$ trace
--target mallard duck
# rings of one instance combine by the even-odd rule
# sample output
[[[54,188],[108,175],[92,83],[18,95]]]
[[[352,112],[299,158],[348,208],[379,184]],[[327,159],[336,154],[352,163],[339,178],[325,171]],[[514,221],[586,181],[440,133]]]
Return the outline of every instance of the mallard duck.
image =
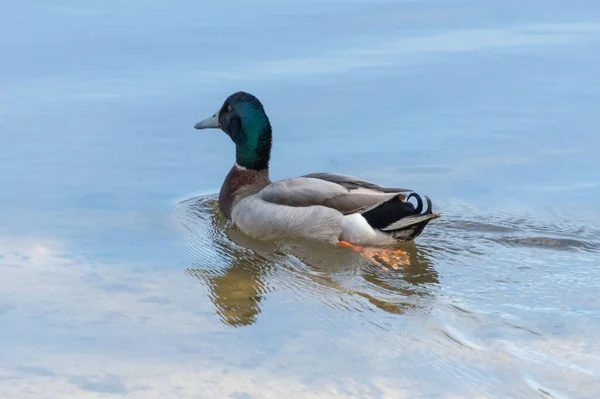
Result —
[[[314,173],[272,182],[269,177],[269,165],[272,142],[272,128],[262,103],[253,95],[240,91],[229,96],[216,114],[194,125],[195,129],[219,128],[229,136],[236,146],[236,159],[220,190],[218,202],[221,212],[245,234],[259,239],[270,240],[285,238],[300,238],[316,240],[354,249],[372,258],[382,254],[383,248],[379,252],[367,251],[365,247],[375,247],[388,246],[414,240],[431,220],[441,217],[441,213],[433,213],[430,199],[426,195],[427,208],[423,213],[423,202],[420,195],[405,189],[384,187],[368,181],[348,175],[329,173]],[[410,201],[411,197],[416,200],[416,208]]]

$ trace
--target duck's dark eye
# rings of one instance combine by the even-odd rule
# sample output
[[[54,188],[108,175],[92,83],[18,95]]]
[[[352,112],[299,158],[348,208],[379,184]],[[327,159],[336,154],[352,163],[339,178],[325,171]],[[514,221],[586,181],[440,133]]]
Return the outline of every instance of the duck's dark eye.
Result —
[[[232,106],[230,105],[227,106],[227,111],[230,112],[232,111]]]

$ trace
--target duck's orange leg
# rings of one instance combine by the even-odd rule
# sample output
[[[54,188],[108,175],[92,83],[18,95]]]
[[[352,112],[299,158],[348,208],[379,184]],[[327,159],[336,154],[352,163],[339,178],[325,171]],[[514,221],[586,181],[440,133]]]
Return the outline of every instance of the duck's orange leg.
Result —
[[[410,258],[406,252],[398,249],[374,248],[365,248],[343,241],[339,241],[338,246],[352,249],[360,253],[373,263],[381,265],[382,263],[389,266],[394,269],[398,269],[400,266],[404,266],[410,264]]]
[[[364,249],[359,246],[354,245],[348,242],[340,240],[337,245],[341,247],[349,248],[362,253]]]

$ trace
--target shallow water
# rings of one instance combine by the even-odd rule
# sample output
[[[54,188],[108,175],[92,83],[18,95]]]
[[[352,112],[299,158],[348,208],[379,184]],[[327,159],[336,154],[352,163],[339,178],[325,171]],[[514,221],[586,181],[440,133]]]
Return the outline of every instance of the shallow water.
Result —
[[[206,6],[189,0],[172,3],[149,1],[137,6],[111,1],[96,4],[55,0],[35,3],[8,1],[0,14],[0,134],[2,139],[0,197],[0,398],[143,398],[464,398],[597,398],[600,394],[600,309],[596,302],[600,280],[600,184],[599,139],[600,7],[592,1],[534,3],[387,1],[229,1]],[[216,111],[228,94],[243,88],[262,99],[274,128],[273,179],[319,171],[342,172],[427,194],[444,216],[433,222],[415,242],[404,246],[411,263],[397,271],[370,264],[353,252],[307,241],[261,242],[242,235],[216,211],[216,193],[233,161],[233,145],[218,131],[195,131],[192,124]]]

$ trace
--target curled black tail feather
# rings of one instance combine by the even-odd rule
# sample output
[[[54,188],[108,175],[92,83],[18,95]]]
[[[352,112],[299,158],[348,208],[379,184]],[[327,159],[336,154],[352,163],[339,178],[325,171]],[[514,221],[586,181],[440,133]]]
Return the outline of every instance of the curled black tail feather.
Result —
[[[384,229],[402,219],[412,216],[418,216],[422,214],[424,204],[422,198],[419,194],[412,192],[404,202],[400,196],[397,196],[362,214],[371,227],[378,229]],[[431,213],[431,202],[428,197],[425,196],[428,206],[427,211],[425,212]],[[408,200],[414,197],[418,203],[416,207],[410,202]]]
[[[428,206],[426,213],[427,214],[433,214],[432,203],[429,197],[427,196],[425,196]]]
[[[407,203],[412,197],[416,198],[417,202],[417,207],[415,210],[415,214],[418,214],[422,212],[423,204],[423,200],[422,202],[421,196],[414,192],[410,194],[406,200]]]

